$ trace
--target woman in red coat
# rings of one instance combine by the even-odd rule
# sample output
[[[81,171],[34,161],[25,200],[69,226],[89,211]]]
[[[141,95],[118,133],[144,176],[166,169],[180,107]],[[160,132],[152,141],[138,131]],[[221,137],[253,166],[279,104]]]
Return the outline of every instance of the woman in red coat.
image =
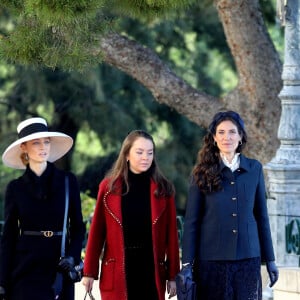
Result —
[[[178,238],[176,222],[176,212],[174,198],[174,187],[160,172],[155,159],[155,145],[152,137],[143,130],[134,130],[125,138],[117,160],[105,179],[100,183],[96,206],[89,234],[84,265],[84,275],[82,282],[87,291],[91,291],[94,279],[98,279],[100,258],[101,255],[100,290],[102,300],[164,300],[166,285],[170,298],[176,295],[175,277],[179,269],[179,257]]]

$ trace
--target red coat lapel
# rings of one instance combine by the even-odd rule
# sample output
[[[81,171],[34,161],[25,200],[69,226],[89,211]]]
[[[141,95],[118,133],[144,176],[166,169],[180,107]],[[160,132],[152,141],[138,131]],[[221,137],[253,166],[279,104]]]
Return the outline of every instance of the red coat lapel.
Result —
[[[104,204],[106,208],[115,220],[117,222],[122,226],[122,215],[121,200],[121,196],[115,194],[109,193],[108,192],[104,200]],[[158,220],[161,216],[166,208],[166,201],[163,201],[163,199],[158,200],[156,196],[155,195],[155,191],[157,187],[157,186],[152,180],[151,182],[151,188],[150,186],[151,194],[151,206],[152,222],[153,226]]]
[[[107,192],[106,196],[104,199],[104,205],[105,207],[117,223],[121,226],[122,226],[122,218],[121,199],[121,195],[118,195]]]
[[[157,187],[157,186],[152,180],[151,182],[151,199],[152,223],[153,225],[156,224],[156,223],[163,213],[166,208],[166,201],[163,200],[165,199],[159,199],[159,201],[155,195],[155,191]]]

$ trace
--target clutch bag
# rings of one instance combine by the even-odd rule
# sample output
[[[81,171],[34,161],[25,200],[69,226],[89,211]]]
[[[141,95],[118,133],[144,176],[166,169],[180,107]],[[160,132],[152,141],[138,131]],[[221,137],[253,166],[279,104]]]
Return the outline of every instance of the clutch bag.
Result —
[[[177,299],[180,300],[195,300],[197,299],[196,294],[196,285],[195,281],[194,281],[189,278],[187,279],[185,284],[182,284],[181,279],[178,275],[176,278],[177,292]]]

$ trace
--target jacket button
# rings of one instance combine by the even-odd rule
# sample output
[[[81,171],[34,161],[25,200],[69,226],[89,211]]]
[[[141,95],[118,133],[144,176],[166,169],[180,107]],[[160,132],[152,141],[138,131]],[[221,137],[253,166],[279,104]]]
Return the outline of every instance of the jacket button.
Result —
[[[234,185],[236,183],[233,181],[229,183],[232,185]]]
[[[237,234],[238,231],[234,229],[231,231],[235,234]]]
[[[233,218],[234,217],[237,217],[237,214],[236,213],[232,213]]]
[[[238,199],[235,197],[233,197],[232,200],[235,201]]]

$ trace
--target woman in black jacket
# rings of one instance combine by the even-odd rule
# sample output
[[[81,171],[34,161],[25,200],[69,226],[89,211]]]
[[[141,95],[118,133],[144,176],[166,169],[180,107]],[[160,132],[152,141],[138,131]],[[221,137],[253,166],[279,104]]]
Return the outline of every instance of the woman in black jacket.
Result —
[[[247,142],[247,136],[244,124],[238,113],[230,111],[216,113],[204,138],[204,143],[198,154],[197,162],[192,173],[192,180],[190,185],[185,218],[182,255],[183,268],[179,275],[183,278],[192,277],[192,265],[194,264],[194,278],[197,283],[198,300],[262,300],[261,262],[265,262],[270,279],[270,286],[274,285],[278,278],[278,272],[275,262],[265,195],[266,193],[262,166],[259,161],[246,157],[241,153]]]
[[[76,178],[72,173],[68,173],[56,168],[53,163],[69,151],[73,143],[72,138],[62,133],[49,131],[45,120],[41,118],[31,118],[20,123],[17,129],[19,138],[6,149],[2,157],[4,164],[13,168],[26,170],[22,176],[10,182],[7,187],[5,198],[5,223],[1,242],[0,263],[0,291],[4,300],[51,300],[55,299],[74,300],[74,284],[67,275],[80,260],[83,239],[85,230],[82,218],[80,194]],[[65,176],[69,178],[68,232],[65,249],[65,257],[61,258],[61,248],[65,206]],[[59,296],[54,293],[54,282],[58,271],[63,275],[63,282],[56,281],[56,289],[62,283],[62,289]]]

